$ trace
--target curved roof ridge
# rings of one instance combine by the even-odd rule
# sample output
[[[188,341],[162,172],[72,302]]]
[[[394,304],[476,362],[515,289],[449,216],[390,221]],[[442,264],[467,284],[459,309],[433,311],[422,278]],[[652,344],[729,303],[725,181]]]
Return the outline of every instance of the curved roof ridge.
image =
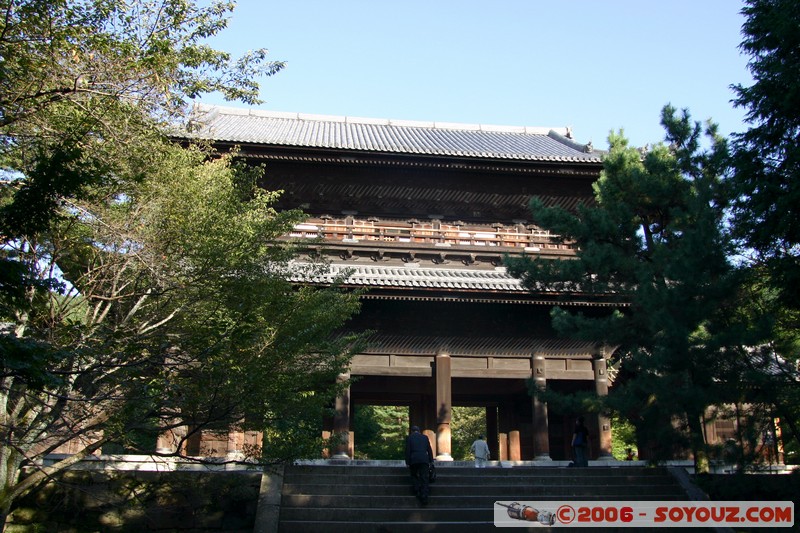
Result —
[[[601,153],[573,140],[570,128],[543,128],[527,126],[506,126],[368,118],[297,113],[196,104],[182,136],[218,141],[269,145],[350,150],[421,155],[466,157],[483,159],[492,158],[509,160],[552,161],[600,164]]]
[[[278,111],[250,108],[242,108],[196,103],[193,109],[193,113],[201,113],[212,112],[221,114],[322,122],[331,122],[351,124],[394,126],[417,128],[489,132],[498,133],[514,133],[534,135],[549,135],[552,131],[567,139],[571,139],[572,133],[570,126],[557,127],[531,126],[525,125],[521,126],[477,123],[467,123],[443,121],[432,121],[366,117],[343,115],[334,115]]]

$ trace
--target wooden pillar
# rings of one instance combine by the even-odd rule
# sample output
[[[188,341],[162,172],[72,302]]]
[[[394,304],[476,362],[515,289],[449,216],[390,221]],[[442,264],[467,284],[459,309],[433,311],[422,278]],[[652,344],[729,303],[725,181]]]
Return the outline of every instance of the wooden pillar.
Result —
[[[228,459],[234,460],[243,458],[244,440],[244,432],[238,429],[231,428],[228,433],[226,455]]]
[[[156,443],[156,453],[165,454],[173,454],[178,452],[185,453],[185,438],[188,432],[186,426],[177,426],[163,431],[157,436]]]
[[[354,458],[354,431],[350,430],[352,431],[348,431],[348,458]]]
[[[436,399],[435,394],[427,394],[422,396],[422,413],[423,415],[422,422],[418,424],[422,429],[422,433],[427,436],[431,445],[433,455],[436,457],[437,453],[437,443],[436,430],[437,426],[436,417]]]
[[[534,460],[551,460],[549,453],[549,430],[547,404],[534,395],[532,399]],[[533,378],[534,385],[537,390],[544,391],[546,386],[546,372],[545,365],[546,361],[544,356],[540,354],[534,354],[533,359]]]
[[[498,448],[499,446],[498,459],[501,461],[508,461],[508,434],[501,431],[498,435]]]
[[[191,456],[201,456],[202,431],[193,427],[194,431],[190,431],[187,429],[186,445],[185,447],[186,455]]]
[[[508,400],[503,400],[498,407],[498,428],[499,460],[505,461],[510,459],[509,450],[509,432],[511,428],[511,412],[512,410]]]
[[[784,464],[785,455],[782,436],[782,430],[780,420],[780,418],[774,417],[772,421],[774,439],[775,461],[778,464]]]
[[[429,396],[425,395],[411,404],[409,411],[409,416],[410,426],[416,425],[421,428],[421,433],[428,437],[434,456],[436,456],[436,434],[433,429],[433,424],[430,420],[429,411],[433,411],[432,402]]]
[[[263,444],[263,432],[250,430],[244,433],[244,443],[246,448],[261,448]]]
[[[351,438],[350,431],[350,389],[348,385],[336,399],[333,426],[333,432],[337,440],[335,448],[334,459],[351,459],[350,453],[351,447],[350,442]],[[337,376],[337,382],[342,383],[348,381],[350,377],[349,373],[345,373]]]
[[[451,380],[451,360],[449,355],[440,349],[435,358],[436,404],[436,418],[437,422],[436,439],[436,444],[437,452],[436,459],[442,461],[452,461],[451,450],[451,430],[450,426],[452,413]]]
[[[519,430],[513,430],[508,432],[509,461],[520,461],[521,459],[520,433]]]
[[[436,433],[430,429],[426,429],[421,432],[428,438],[432,451],[434,457],[437,457],[437,438]]]
[[[329,459],[331,457],[330,450],[327,446],[322,449],[321,453],[321,457],[325,459]],[[331,437],[331,431],[327,430],[322,430],[321,435],[322,439],[327,442]]]
[[[598,460],[613,460],[612,449],[611,420],[602,413],[598,413],[595,434],[598,435]],[[607,363],[602,349],[601,352],[592,360],[592,364],[594,373],[595,391],[598,396],[608,396]]]
[[[714,419],[714,408],[708,407],[705,411],[703,418],[703,423],[704,439],[707,444],[712,444],[716,443],[717,439],[716,425]]]
[[[168,454],[173,453],[177,451],[177,447],[175,441],[175,436],[171,430],[161,432],[157,437],[156,442],[156,453],[163,454]]]
[[[326,442],[326,446],[321,451],[321,457],[327,459],[331,458],[332,452],[330,447],[332,442],[331,438],[333,434],[333,414],[327,414],[322,417],[322,426],[321,437]]]

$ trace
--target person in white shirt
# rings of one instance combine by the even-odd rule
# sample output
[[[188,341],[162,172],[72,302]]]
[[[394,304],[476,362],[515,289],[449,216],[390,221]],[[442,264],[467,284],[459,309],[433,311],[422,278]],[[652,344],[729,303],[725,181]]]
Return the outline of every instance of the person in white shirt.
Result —
[[[470,449],[474,456],[475,460],[475,468],[482,468],[486,466],[486,462],[490,459],[490,453],[488,445],[484,439],[484,435],[480,435],[472,444]]]

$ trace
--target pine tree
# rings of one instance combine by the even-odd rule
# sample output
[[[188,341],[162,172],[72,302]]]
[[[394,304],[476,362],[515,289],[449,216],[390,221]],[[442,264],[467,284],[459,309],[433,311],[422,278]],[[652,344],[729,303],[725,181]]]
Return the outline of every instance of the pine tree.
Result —
[[[800,49],[800,4],[793,0],[746,0],[742,13],[746,16],[740,49],[750,57],[749,66],[754,82],[751,86],[734,85],[736,96],[734,104],[745,109],[749,129],[733,138],[733,171],[728,184],[733,202],[732,228],[741,242],[741,256],[750,268],[750,288],[747,299],[743,299],[743,311],[768,331],[768,342],[760,345],[759,356],[770,374],[751,369],[747,378],[759,391],[759,399],[775,408],[783,426],[784,442],[796,452],[800,445],[800,396],[797,385],[800,356],[800,201]]]
[[[630,146],[622,134],[612,134],[601,178],[595,183],[595,205],[581,205],[576,212],[547,207],[535,197],[530,205],[534,222],[578,246],[577,259],[556,261],[528,257],[509,261],[510,270],[530,287],[547,285],[560,291],[590,293],[616,305],[614,311],[603,317],[590,317],[561,308],[553,310],[553,326],[563,335],[602,343],[615,349],[612,364],[620,369],[617,382],[600,408],[618,412],[634,424],[640,444],[656,459],[672,457],[677,449],[692,449],[699,472],[706,468],[707,451],[702,424],[708,408],[735,394],[718,381],[731,348],[740,344],[735,332],[747,331],[733,318],[740,275],[729,260],[732,244],[722,225],[726,205],[719,187],[727,158],[727,146],[712,123],[704,129],[710,148],[701,148],[702,125],[692,122],[687,111],[679,112],[667,105],[661,113],[667,140],[643,151]]]
[[[793,0],[747,0],[743,13],[747,18],[743,28],[744,40],[739,47],[752,58],[748,64],[755,83],[750,86],[735,85],[735,105],[746,109],[746,120],[750,126],[748,130],[736,136],[733,146],[734,172],[730,182],[735,200],[734,227],[746,246],[755,252],[755,259],[768,276],[769,285],[777,291],[782,306],[800,311],[800,161],[800,44],[800,4]],[[794,313],[793,328],[798,329],[798,314]]]

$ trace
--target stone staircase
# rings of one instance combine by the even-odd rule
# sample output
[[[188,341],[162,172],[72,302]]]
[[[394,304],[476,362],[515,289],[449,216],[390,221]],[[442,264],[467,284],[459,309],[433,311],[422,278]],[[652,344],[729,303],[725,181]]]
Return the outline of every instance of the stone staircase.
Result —
[[[493,467],[477,469],[470,464],[437,464],[437,480],[432,486],[428,506],[422,506],[413,495],[406,466],[340,465],[297,465],[287,467],[284,473],[278,533],[455,532],[494,532],[494,502],[588,500],[684,501],[690,499],[679,481],[665,468],[593,466],[589,468],[518,466],[507,468]]]

